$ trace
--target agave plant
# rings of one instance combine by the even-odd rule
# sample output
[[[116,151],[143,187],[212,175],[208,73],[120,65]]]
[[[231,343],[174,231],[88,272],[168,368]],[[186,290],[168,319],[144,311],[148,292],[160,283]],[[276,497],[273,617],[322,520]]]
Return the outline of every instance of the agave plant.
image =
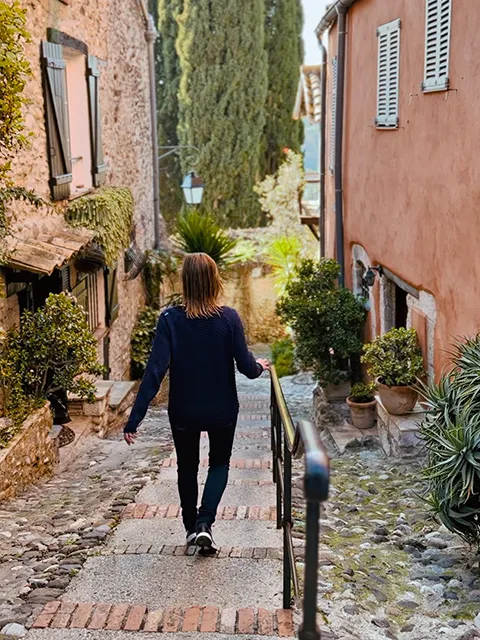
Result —
[[[287,286],[294,275],[297,268],[301,260],[302,246],[300,239],[296,236],[280,236],[273,241],[269,248],[266,261],[273,269],[275,291],[280,297],[284,295]]]
[[[456,532],[469,543],[480,547],[480,385],[479,381],[480,367],[480,337],[456,343],[453,355],[454,371],[444,374],[438,383],[422,389],[428,408],[426,416],[421,426],[421,433],[428,453],[427,464],[424,473],[429,485],[429,497],[427,501],[435,515],[452,531]]]
[[[229,237],[227,233],[222,229],[210,215],[202,213],[196,210],[192,210],[179,218],[177,224],[177,244],[181,250],[187,253],[206,253],[215,261],[220,268],[224,269],[229,266],[233,260],[232,253],[237,244],[236,240]]]

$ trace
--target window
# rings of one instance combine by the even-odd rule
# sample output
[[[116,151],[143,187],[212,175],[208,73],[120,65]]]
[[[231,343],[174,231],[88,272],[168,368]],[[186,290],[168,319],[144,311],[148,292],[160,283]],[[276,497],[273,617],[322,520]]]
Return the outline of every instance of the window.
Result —
[[[376,126],[379,128],[397,128],[399,120],[399,78],[400,56],[400,20],[396,20],[382,26],[377,29],[378,44],[378,73],[377,96],[377,107]]]
[[[431,92],[449,89],[449,64],[452,0],[426,0],[426,36],[425,59],[425,74],[421,89],[425,92]]]
[[[331,122],[330,145],[330,158],[329,167],[332,174],[334,172],[335,160],[335,149],[336,127],[336,114],[337,92],[338,58],[335,56],[332,60],[332,93],[331,98],[332,102],[331,107]]]
[[[105,267],[105,290],[106,312],[106,316],[105,323],[108,328],[118,317],[119,312],[118,289],[117,266]]]
[[[78,304],[83,308],[87,315],[87,319],[90,330],[93,332],[100,326],[99,305],[98,296],[98,271],[84,276],[83,276],[72,290],[72,294],[76,299]]]
[[[51,30],[56,42],[42,41],[42,59],[49,158],[51,195],[53,200],[61,200],[88,190],[93,186],[99,186],[104,183],[105,169],[103,157],[99,100],[99,61],[88,53],[86,45],[57,31]]]

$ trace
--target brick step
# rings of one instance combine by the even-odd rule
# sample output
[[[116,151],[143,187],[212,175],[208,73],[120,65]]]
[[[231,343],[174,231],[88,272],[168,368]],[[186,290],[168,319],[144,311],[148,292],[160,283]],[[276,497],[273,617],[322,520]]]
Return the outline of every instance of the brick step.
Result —
[[[239,609],[229,608],[223,609],[213,606],[194,606],[186,608],[167,608],[163,610],[149,610],[145,605],[132,605],[128,603],[82,603],[53,601],[46,604],[34,623],[32,628],[76,629],[156,632],[171,633],[188,632],[259,635],[285,637],[295,637],[295,632],[292,610],[272,610],[249,608]]]
[[[242,479],[236,478],[238,479],[229,479],[228,484],[230,486],[246,486],[255,487],[262,486],[274,486],[273,480],[264,480]],[[178,483],[176,478],[162,478],[161,481],[162,485],[165,484],[172,485],[176,487]],[[199,479],[199,488],[205,485],[205,480]]]
[[[123,544],[110,548],[106,548],[102,555],[139,555],[143,554],[171,556],[187,556],[202,555],[196,546],[177,545],[147,544],[138,545],[134,544],[127,545]],[[281,548],[269,547],[228,547],[224,546],[217,549],[209,558],[238,558],[252,560],[281,560],[283,557],[283,552]],[[298,548],[298,554],[302,553],[304,549]]]
[[[216,516],[217,520],[259,520],[272,521],[276,520],[276,508],[272,506],[271,507],[253,506],[224,506],[219,508]],[[122,513],[123,519],[141,519],[164,518],[178,518],[180,515],[180,508],[177,504],[163,505],[152,505],[132,503],[125,507]]]
[[[271,469],[272,465],[272,460],[263,459],[255,459],[233,458],[230,462],[230,469],[244,469],[257,470],[261,469],[266,470]],[[161,467],[177,467],[177,459],[173,457],[163,459]],[[208,458],[200,459],[200,467],[207,468],[209,463]]]

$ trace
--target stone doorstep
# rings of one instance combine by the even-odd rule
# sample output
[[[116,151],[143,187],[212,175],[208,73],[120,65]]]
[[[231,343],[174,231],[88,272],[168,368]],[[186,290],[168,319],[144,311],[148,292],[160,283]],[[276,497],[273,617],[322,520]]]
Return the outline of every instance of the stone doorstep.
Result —
[[[246,506],[230,506],[220,506],[217,515],[217,520],[253,520],[276,521],[276,508],[272,506],[265,507],[260,505]],[[126,506],[122,512],[122,518],[127,519],[177,518],[180,517],[180,508],[178,504],[168,504],[160,505],[142,504],[134,502]]]
[[[422,447],[422,443],[419,434],[419,425],[426,413],[422,406],[418,403],[413,411],[406,415],[398,416],[389,414],[381,402],[377,397],[378,432],[381,444],[385,452],[389,455],[404,457],[418,456]]]
[[[145,605],[132,605],[128,603],[111,604],[103,603],[81,603],[53,601],[46,604],[33,624],[33,629],[67,629],[114,630],[173,633],[186,632],[265,635],[283,637],[294,637],[295,633],[293,611],[284,609],[270,610],[255,608],[232,609],[212,606],[193,606],[186,608],[169,607],[163,610],[149,610]]]
[[[378,438],[378,431],[377,426],[367,430],[360,430],[355,427],[349,422],[345,420],[342,425],[332,425],[326,424],[325,427],[342,455],[348,447],[361,445],[366,440],[373,437]]]
[[[132,396],[137,383],[133,381],[115,381],[111,390],[109,400],[109,405],[110,409],[115,410],[121,409],[123,405],[128,404],[129,396]]]

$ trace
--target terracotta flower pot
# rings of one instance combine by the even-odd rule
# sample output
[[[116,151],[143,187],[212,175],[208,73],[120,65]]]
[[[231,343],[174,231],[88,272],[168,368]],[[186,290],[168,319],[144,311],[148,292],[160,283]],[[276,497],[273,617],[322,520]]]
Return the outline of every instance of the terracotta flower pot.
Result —
[[[388,386],[377,380],[379,396],[383,405],[388,412],[393,415],[404,415],[413,411],[416,405],[418,397],[418,392],[410,387],[406,386]]]
[[[353,426],[361,430],[371,429],[374,425],[376,420],[376,400],[365,403],[358,403],[353,401],[348,397],[346,401],[350,409]]]

